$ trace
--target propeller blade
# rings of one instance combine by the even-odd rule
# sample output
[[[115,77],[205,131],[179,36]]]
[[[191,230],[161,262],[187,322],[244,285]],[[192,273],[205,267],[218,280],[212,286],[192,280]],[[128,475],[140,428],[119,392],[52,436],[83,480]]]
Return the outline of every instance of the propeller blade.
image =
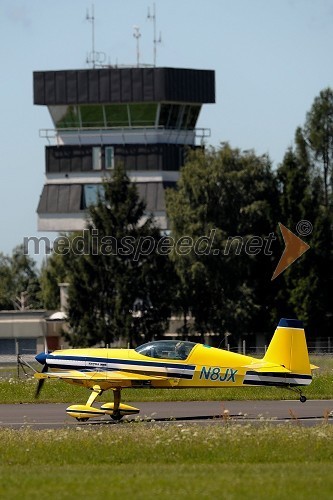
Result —
[[[45,381],[45,379],[39,379],[37,385],[35,393],[35,397],[36,399],[38,398],[41,391],[44,385]],[[41,373],[45,373],[48,372],[48,368],[47,364],[45,364],[42,369]]]
[[[35,393],[35,397],[36,399],[38,398],[41,391],[43,387],[45,380],[46,379],[42,379],[38,380],[38,381]]]
[[[46,336],[44,336],[44,353],[47,355],[49,351],[48,352],[48,347],[47,340]]]

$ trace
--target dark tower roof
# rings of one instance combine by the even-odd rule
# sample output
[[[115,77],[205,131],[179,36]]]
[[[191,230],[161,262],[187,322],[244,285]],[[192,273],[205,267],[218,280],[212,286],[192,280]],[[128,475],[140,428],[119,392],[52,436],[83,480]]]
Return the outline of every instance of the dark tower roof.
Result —
[[[34,104],[41,105],[95,104],[110,103],[155,102],[215,103],[215,73],[211,70],[184,69],[178,68],[134,68],[112,68],[34,72],[33,76],[34,88]]]

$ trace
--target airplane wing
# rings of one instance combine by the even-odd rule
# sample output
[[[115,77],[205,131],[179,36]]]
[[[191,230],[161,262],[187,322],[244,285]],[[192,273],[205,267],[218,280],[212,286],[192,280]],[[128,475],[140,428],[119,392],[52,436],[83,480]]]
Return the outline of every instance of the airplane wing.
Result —
[[[70,371],[56,372],[44,372],[46,373],[38,372],[34,373],[34,378],[39,379],[49,379],[47,378],[54,379],[61,379],[68,380],[66,379],[75,380],[88,380],[92,378],[90,372],[88,376],[88,374],[84,372],[69,370]],[[104,377],[103,380],[105,379]]]
[[[150,381],[169,381],[171,386],[175,385],[174,380],[168,377],[162,376],[156,376],[140,374],[128,372],[127,373],[121,372],[87,372],[72,370],[67,371],[57,372],[34,373],[34,377],[38,379],[57,379],[80,384],[87,386],[94,385],[102,382],[110,387],[109,388],[138,386],[140,383],[148,385]]]

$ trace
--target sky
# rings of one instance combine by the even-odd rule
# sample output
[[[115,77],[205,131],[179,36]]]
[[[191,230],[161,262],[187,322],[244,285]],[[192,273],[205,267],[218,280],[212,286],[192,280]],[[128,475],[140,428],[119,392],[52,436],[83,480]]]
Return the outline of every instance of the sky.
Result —
[[[157,46],[157,66],[208,69],[215,70],[216,86],[216,104],[204,104],[197,126],[212,130],[206,145],[218,146],[225,141],[242,150],[254,149],[258,155],[268,153],[275,168],[281,162],[288,147],[292,146],[296,128],[303,125],[314,99],[322,89],[333,85],[333,1],[328,0],[155,0],[157,33],[162,32],[162,43]],[[33,71],[89,68],[86,58],[92,47],[92,23],[86,20],[87,9],[92,14],[92,1],[74,0],[0,0],[0,43],[1,68],[0,91],[1,133],[0,232],[0,253],[9,254],[27,236],[43,236],[37,229],[37,206],[44,182],[44,151],[47,141],[39,136],[39,129],[54,128],[46,106],[33,105]],[[136,65],[136,40],[133,36],[133,26],[140,26],[140,63],[153,64],[153,23],[147,19],[148,6],[152,14],[153,1],[149,0],[94,0],[95,30],[95,50],[106,54],[106,63]],[[57,236],[51,232],[50,238]]]

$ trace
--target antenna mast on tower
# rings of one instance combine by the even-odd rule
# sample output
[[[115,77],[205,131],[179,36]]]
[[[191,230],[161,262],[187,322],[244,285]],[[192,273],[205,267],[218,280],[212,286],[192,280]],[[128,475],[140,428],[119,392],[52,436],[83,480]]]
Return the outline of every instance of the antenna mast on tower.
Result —
[[[133,36],[135,39],[136,37],[136,43],[137,61],[137,67],[139,67],[140,63],[140,55],[139,40],[141,36],[140,30],[139,26],[133,26],[134,31]]]
[[[161,32],[160,32],[158,40],[156,37],[156,12],[155,1],[153,4],[153,12],[151,15],[150,10],[149,6],[148,8],[147,19],[153,21],[154,39],[153,38],[154,52],[154,61],[153,65],[156,66],[157,52],[157,45],[162,43]]]
[[[88,9],[87,10],[86,16],[86,20],[90,22],[92,26],[92,48],[91,52],[87,55],[86,62],[88,64],[92,64],[92,67],[95,68],[97,64],[102,65],[105,60],[106,56],[104,52],[96,52],[95,49],[95,23],[94,8],[94,4],[92,4],[91,9],[91,15]]]
[[[86,19],[87,21],[91,22],[92,28],[92,49],[90,54],[88,54],[86,62],[92,64],[94,69],[95,67],[95,25],[94,8],[94,4],[92,4],[91,9],[91,14],[90,14],[88,9],[87,8]]]

